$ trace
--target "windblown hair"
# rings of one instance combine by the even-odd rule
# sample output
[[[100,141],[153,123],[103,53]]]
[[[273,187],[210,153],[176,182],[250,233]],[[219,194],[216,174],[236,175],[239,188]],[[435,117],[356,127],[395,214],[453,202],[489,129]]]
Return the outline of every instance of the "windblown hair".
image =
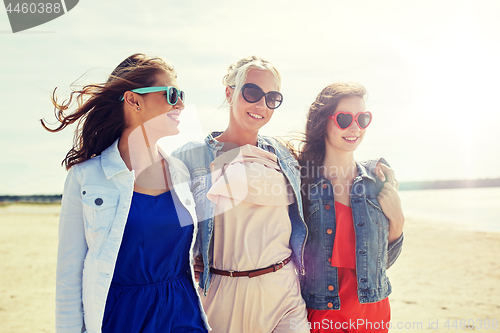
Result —
[[[281,86],[281,77],[278,71],[273,64],[268,61],[256,56],[250,56],[240,60],[236,63],[229,66],[228,70],[228,74],[225,75],[223,79],[223,84],[226,86],[234,87],[235,91],[240,91],[246,79],[248,72],[252,69],[269,70],[273,75],[279,91]]]
[[[51,99],[55,108],[54,113],[59,125],[54,129],[49,128],[44,119],[40,120],[43,127],[50,132],[58,132],[77,121],[77,126],[73,142],[73,147],[67,154],[62,163],[68,170],[72,166],[98,155],[120,137],[126,125],[123,107],[124,103],[121,98],[125,92],[133,89],[155,85],[157,75],[166,72],[175,76],[174,68],[160,57],[151,57],[140,53],[136,53],[128,57],[115,68],[105,83],[99,84],[88,84],[81,89],[72,91],[68,100],[58,104],[56,94],[57,87],[53,91]],[[77,105],[76,110],[69,114],[65,114],[75,100]]]
[[[307,115],[306,127],[300,150],[298,159],[301,167],[303,190],[308,188],[313,178],[317,177],[321,171],[325,155],[325,148],[326,130],[328,122],[328,117],[334,113],[341,99],[352,97],[359,97],[364,99],[367,93],[365,88],[360,84],[352,82],[347,83],[342,82],[329,85],[322,90],[312,104]],[[303,193],[303,197],[307,199],[307,194]]]

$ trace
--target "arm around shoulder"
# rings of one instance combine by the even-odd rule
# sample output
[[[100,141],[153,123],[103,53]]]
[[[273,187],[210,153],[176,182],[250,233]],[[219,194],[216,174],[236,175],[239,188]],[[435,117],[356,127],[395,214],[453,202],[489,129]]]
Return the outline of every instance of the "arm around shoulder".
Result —
[[[81,179],[77,164],[70,169],[65,183],[62,200],[59,227],[59,241],[57,259],[56,288],[56,332],[81,332],[85,330],[84,326],[82,296],[82,283],[84,259],[87,252],[87,246],[83,216],[83,208],[81,196]]]

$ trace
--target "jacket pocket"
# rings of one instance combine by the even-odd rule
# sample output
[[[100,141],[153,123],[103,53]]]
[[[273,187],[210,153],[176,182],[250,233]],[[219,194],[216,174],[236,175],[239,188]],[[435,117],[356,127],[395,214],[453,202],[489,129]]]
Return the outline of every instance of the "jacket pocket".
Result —
[[[94,232],[111,224],[114,219],[119,198],[119,190],[96,186],[87,186],[82,188],[82,196],[83,210],[85,221],[85,226],[87,230]]]

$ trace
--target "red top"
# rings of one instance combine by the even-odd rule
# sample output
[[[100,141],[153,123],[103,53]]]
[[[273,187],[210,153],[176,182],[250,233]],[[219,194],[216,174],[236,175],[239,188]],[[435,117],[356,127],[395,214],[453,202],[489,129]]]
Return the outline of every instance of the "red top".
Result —
[[[311,333],[322,332],[388,332],[387,324],[390,320],[390,306],[388,297],[377,303],[368,303],[360,304],[358,299],[357,290],[356,261],[356,256],[355,252],[356,244],[355,232],[351,208],[335,201],[336,227],[335,240],[332,255],[331,265],[338,268],[338,280],[340,304],[340,310],[320,310],[308,309],[308,319],[311,324]],[[352,321],[360,324],[358,325],[352,325]],[[333,286],[328,286],[328,288],[333,288]]]
[[[356,261],[355,250],[356,242],[354,226],[351,208],[338,202],[335,202],[336,229],[334,246],[333,248],[331,264],[333,267],[356,268]]]

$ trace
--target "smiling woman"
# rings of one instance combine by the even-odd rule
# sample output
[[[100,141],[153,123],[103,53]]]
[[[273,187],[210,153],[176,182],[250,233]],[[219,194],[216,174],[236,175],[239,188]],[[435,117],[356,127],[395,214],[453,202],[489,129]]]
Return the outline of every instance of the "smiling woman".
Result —
[[[230,114],[229,125],[224,132],[213,132],[207,136],[201,148],[197,143],[188,143],[173,154],[185,163],[190,171],[200,228],[197,246],[200,260],[200,286],[203,290],[202,302],[214,332],[289,332],[291,323],[302,324],[298,332],[308,332],[305,304],[300,294],[299,280],[296,270],[303,274],[303,248],[307,232],[302,216],[302,207],[299,189],[300,175],[297,162],[288,149],[273,138],[259,135],[259,130],[271,120],[274,112],[281,104],[283,97],[280,92],[281,78],[275,67],[266,60],[254,56],[242,59],[229,67],[228,73],[224,78],[225,94]]]
[[[173,73],[173,68],[159,58],[147,58],[139,53],[127,58],[111,73],[105,85],[91,84],[80,90],[72,92],[68,101],[58,104],[56,94],[56,88],[53,93],[52,101],[56,111],[56,117],[60,124],[57,128],[51,129],[46,125],[45,121],[41,119],[42,127],[51,132],[57,132],[76,122],[77,126],[74,146],[68,153],[63,161],[67,169],[76,164],[87,160],[94,156],[99,155],[117,139],[119,138],[126,126],[126,115],[123,111],[123,100],[124,92],[154,84],[158,74]],[[74,97],[78,104],[77,110],[68,116],[64,113],[71,107]],[[142,70],[136,70],[137,66]]]
[[[160,137],[178,134],[178,116],[184,108],[184,93],[179,90],[174,69],[162,59],[135,53],[117,66],[106,83],[89,85],[72,93],[68,103],[57,104],[54,91],[53,102],[60,125],[52,130],[42,123],[47,130],[57,132],[78,121],[74,144],[63,162],[69,170],[64,189],[60,217],[56,296],[56,332],[206,332],[208,327],[194,283],[194,272],[190,260],[197,225],[192,223],[196,218],[185,165],[170,156],[163,156],[153,148]],[[67,116],[64,112],[71,106],[75,94],[78,105],[75,111]]]
[[[391,286],[385,272],[395,261],[401,252],[403,237],[402,233],[404,218],[397,190],[397,183],[380,182],[370,169],[354,160],[354,152],[361,143],[372,118],[372,114],[366,110],[365,101],[366,89],[358,83],[337,83],[324,87],[308,111],[304,146],[299,159],[304,177],[303,197],[306,222],[310,231],[305,248],[306,274],[302,281],[302,294],[308,308],[311,332],[366,332],[365,327],[354,329],[346,324],[360,320],[372,322],[390,322],[390,308],[387,296],[391,293]],[[377,327],[369,332],[388,332],[387,327]],[[322,326],[325,321],[340,324],[329,327]]]

